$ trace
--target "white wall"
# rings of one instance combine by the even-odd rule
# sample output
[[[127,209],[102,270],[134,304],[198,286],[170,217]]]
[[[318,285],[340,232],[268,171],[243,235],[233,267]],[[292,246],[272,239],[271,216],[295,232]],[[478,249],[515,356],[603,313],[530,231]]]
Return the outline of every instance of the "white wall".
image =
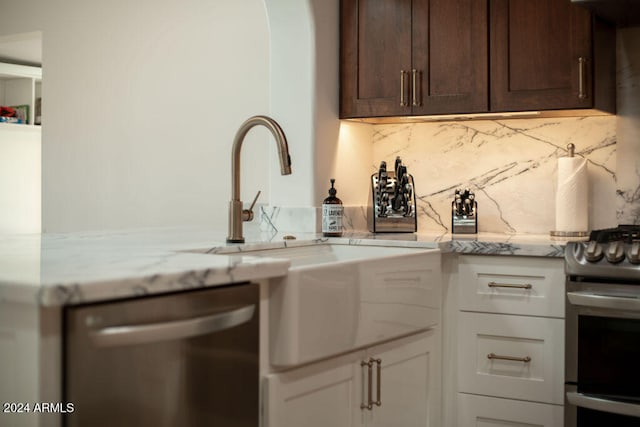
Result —
[[[131,1],[65,0],[49,1],[26,0],[17,4],[4,1],[0,17],[0,35],[39,30],[43,31],[43,105],[42,188],[43,228],[45,232],[175,225],[202,225],[221,230],[227,229],[227,209],[230,193],[230,161],[231,145],[236,129],[249,115],[269,113],[269,38],[264,0],[244,0],[240,2],[200,0],[149,0]],[[269,202],[267,151],[270,136],[265,129],[251,130],[243,149],[242,198],[250,201],[258,188],[263,190],[262,202]]]
[[[40,130],[16,125],[12,126],[4,125],[0,131],[0,234],[11,233],[40,233],[41,211],[41,204],[40,195],[41,191],[40,160]]]
[[[279,206],[304,207],[319,207],[327,194],[330,178],[335,178],[339,196],[346,205],[357,205],[366,203],[369,189],[367,175],[371,173],[370,126],[339,122],[339,0],[266,0],[271,32],[271,109],[275,117],[281,119],[289,140],[294,173],[291,177],[280,177],[274,167],[271,178],[274,204]]]
[[[241,2],[153,0],[104,2],[76,0],[47,2],[26,0],[19,5],[5,4],[0,19],[0,35],[41,30],[43,34],[43,225],[44,232],[182,225],[202,225],[225,231],[230,187],[230,147],[236,129],[247,116],[267,113],[279,121],[288,137],[294,171],[292,176],[280,177],[271,136],[263,129],[252,130],[243,148],[242,175],[242,199],[249,202],[257,190],[262,190],[261,202],[284,207],[317,207],[326,195],[329,177],[336,177],[339,194],[347,204],[364,204],[368,190],[365,180],[352,178],[367,173],[371,166],[371,150],[366,137],[343,146],[339,145],[338,94],[339,0],[245,0]]]
[[[313,122],[313,95],[312,90],[314,56],[312,52],[313,36],[309,24],[311,17],[307,1],[291,0],[266,0],[271,42],[270,47],[270,101],[271,113],[281,125],[287,136],[292,163],[292,175],[280,176],[278,168],[271,171],[271,181],[274,205],[290,205],[307,206],[311,201],[310,187],[314,172],[312,155],[313,137],[311,133]],[[272,161],[276,154],[271,154]]]

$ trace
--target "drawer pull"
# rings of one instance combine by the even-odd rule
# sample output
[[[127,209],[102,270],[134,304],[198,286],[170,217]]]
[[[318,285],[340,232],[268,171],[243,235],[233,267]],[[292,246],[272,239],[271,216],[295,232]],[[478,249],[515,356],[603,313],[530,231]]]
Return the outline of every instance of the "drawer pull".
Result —
[[[531,362],[532,358],[528,356],[522,357],[515,357],[509,356],[497,355],[493,353],[491,353],[487,355],[488,359],[492,360],[497,359],[495,360],[500,360],[515,361],[520,362],[527,363]]]
[[[367,362],[363,361],[362,360],[361,365],[362,368],[367,367],[367,402],[364,401],[364,392],[363,395],[363,400],[361,404],[361,410],[367,409],[368,410],[373,410],[372,383],[372,375],[373,359],[371,359]]]
[[[369,361],[361,361],[361,366],[364,370],[365,365],[367,368],[367,402],[364,401],[364,391],[363,394],[363,400],[361,404],[361,409],[373,410],[373,405],[382,406],[381,397],[381,359],[377,359],[369,358]],[[377,374],[377,398],[375,402],[373,399],[373,383],[372,379],[373,375],[373,366],[374,362],[377,366],[376,372]]]
[[[488,287],[495,288],[499,288],[497,287],[503,288],[524,289],[528,290],[532,289],[532,285],[528,283],[526,284],[510,284],[493,282],[493,281],[488,283]]]
[[[401,70],[400,73],[400,106],[403,107],[408,107],[409,105],[408,101],[405,98],[405,75],[408,74],[405,70]]]
[[[585,82],[586,66],[586,58],[582,57],[578,58],[579,65],[578,72],[579,72],[578,77],[578,85],[579,87],[578,98],[582,100],[587,98],[586,86]]]
[[[412,69],[412,105],[417,107],[421,105],[420,100],[418,93],[419,88],[418,86],[419,84],[418,79],[419,75],[419,71],[415,69]]]
[[[381,406],[382,402],[381,401],[381,359],[376,359],[375,361],[377,365],[377,400],[373,403],[378,406]],[[373,359],[369,360],[373,362]]]

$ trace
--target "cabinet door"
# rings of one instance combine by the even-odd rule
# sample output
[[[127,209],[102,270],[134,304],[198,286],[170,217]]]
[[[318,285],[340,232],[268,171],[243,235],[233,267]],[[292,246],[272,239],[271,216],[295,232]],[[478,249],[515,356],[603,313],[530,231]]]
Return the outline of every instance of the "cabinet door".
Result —
[[[340,61],[341,99],[340,118],[402,115],[410,113],[410,106],[401,106],[401,98],[408,95],[409,74],[411,69],[411,26],[412,0],[342,0],[341,5],[341,46]],[[401,71],[405,71],[404,79],[401,78]],[[405,90],[401,97],[401,89]]]
[[[490,103],[492,111],[513,111],[582,108],[590,108],[593,104],[592,81],[590,70],[592,66],[591,47],[591,17],[589,11],[573,5],[567,0],[490,0],[490,42],[491,98]]]
[[[413,106],[412,114],[434,114],[488,112],[488,75],[487,4],[486,0],[413,0],[413,31],[412,38],[413,64],[412,69],[418,73],[414,82],[412,73],[410,100]]]
[[[552,405],[482,396],[460,393],[458,397],[459,408],[458,427],[475,427],[479,426],[486,427],[560,427],[564,425],[564,411],[562,405]]]
[[[264,427],[345,427],[360,426],[383,427],[438,427],[440,420],[440,331],[434,328],[425,332],[396,340],[365,350],[284,372],[267,375],[264,382],[263,404],[265,408]],[[367,410],[370,389],[373,402],[380,400],[380,406],[374,403]],[[370,372],[366,363],[373,360]],[[369,374],[371,374],[371,389],[369,385]],[[380,371],[378,376],[378,359]]]
[[[355,359],[359,360],[364,357],[364,351],[349,356],[336,358],[293,370],[266,376],[263,397],[263,404],[266,409],[263,427],[298,427],[302,426],[311,427],[351,427],[358,426],[361,421],[354,416],[353,408],[360,405],[356,400],[357,390],[362,385],[356,380]]]
[[[438,329],[433,329],[428,332],[372,348],[367,355],[375,361],[380,360],[380,377],[376,374],[377,363],[373,366],[372,396],[374,401],[380,398],[380,407],[374,404],[372,410],[358,410],[362,425],[374,427],[439,427],[440,405],[440,369],[439,334]],[[362,370],[363,383],[362,392],[357,401],[358,407],[367,401],[367,371],[358,364],[357,368]],[[378,385],[382,394],[378,395]]]

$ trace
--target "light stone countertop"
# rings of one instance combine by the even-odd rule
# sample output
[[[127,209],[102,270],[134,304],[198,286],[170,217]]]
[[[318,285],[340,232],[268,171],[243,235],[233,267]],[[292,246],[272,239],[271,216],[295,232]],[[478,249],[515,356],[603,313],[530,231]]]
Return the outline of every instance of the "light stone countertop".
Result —
[[[355,245],[373,245],[424,248],[439,248],[444,253],[508,255],[563,257],[565,242],[551,241],[548,236],[486,234],[470,235],[393,234],[349,233],[340,238],[327,239],[313,233],[291,233],[296,240],[283,240],[284,235],[245,231],[246,244],[225,244],[226,233],[190,228],[165,228],[121,231],[0,236],[0,302],[16,302],[46,306],[69,305],[201,288],[283,276],[287,274],[289,262],[281,259],[251,257],[251,250],[320,244],[328,242]]]

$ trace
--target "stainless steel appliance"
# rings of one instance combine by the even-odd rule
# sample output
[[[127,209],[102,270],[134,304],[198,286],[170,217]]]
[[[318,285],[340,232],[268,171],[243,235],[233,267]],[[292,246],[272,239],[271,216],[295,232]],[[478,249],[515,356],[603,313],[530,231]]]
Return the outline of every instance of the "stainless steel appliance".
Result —
[[[565,425],[569,427],[614,426],[619,427],[640,426],[640,318],[640,226],[626,225],[611,229],[592,231],[588,242],[572,243],[567,245],[565,256],[565,266],[567,277],[566,324],[566,398]]]
[[[120,427],[194,427],[198,426],[255,427],[259,422],[259,318],[258,313],[259,291],[257,284],[237,285],[112,302],[71,307],[65,310],[64,374],[63,394],[65,401],[74,403],[74,412],[66,415],[63,422],[65,426]]]

